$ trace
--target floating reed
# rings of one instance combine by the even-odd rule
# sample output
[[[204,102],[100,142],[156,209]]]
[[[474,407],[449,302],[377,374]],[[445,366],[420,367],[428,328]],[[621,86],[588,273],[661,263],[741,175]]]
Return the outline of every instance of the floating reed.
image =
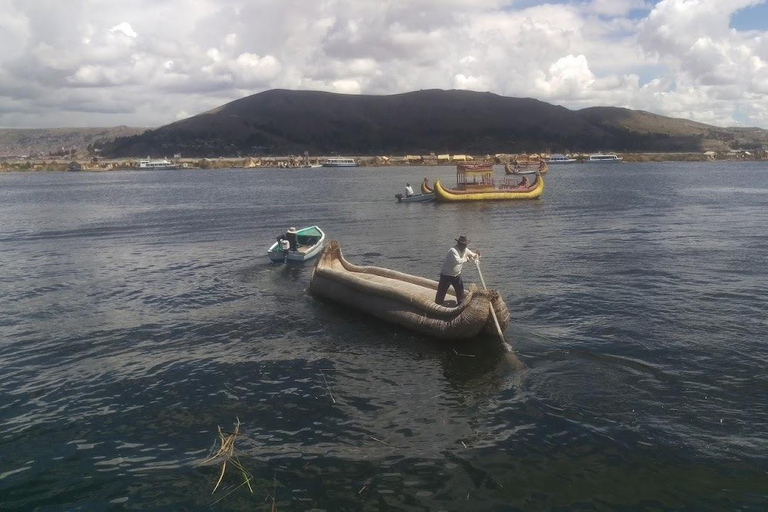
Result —
[[[240,473],[243,478],[243,482],[229,493],[221,498],[222,499],[241,486],[247,485],[251,493],[254,492],[250,483],[253,477],[245,468],[240,461],[235,450],[235,442],[240,432],[240,421],[238,417],[234,431],[226,436],[219,425],[218,430],[219,449],[214,453],[211,449],[211,455],[202,462],[201,465],[221,464],[221,469],[219,477],[212,492],[213,495],[219,487],[225,475],[228,465],[235,467]]]

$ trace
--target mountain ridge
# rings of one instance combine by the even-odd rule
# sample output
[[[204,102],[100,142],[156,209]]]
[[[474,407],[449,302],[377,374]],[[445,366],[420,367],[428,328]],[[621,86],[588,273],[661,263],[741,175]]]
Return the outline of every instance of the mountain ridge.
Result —
[[[200,114],[127,139],[118,139],[106,150],[115,156],[181,153],[188,156],[283,154],[350,154],[363,155],[413,153],[471,153],[609,150],[643,152],[703,151],[707,149],[725,150],[740,137],[736,130],[617,107],[592,107],[576,111],[531,98],[511,98],[487,92],[431,89],[383,96],[339,94],[319,91],[298,91],[274,89],[236,100]],[[741,133],[747,144],[757,145],[768,144],[768,131],[758,130]]]
[[[81,154],[87,151],[88,147],[107,143],[119,137],[125,137],[144,133],[148,128],[121,126],[111,127],[73,128],[25,128],[21,129],[9,128],[0,128],[0,157],[61,156],[72,154]]]
[[[122,157],[181,154],[186,157],[309,154],[380,155],[446,153],[590,152],[601,151],[634,152],[673,152],[726,151],[732,148],[761,149],[768,147],[768,131],[757,128],[726,128],[619,107],[591,107],[573,110],[532,98],[513,98],[487,92],[431,89],[388,95],[360,95],[281,89],[273,89],[235,100],[189,118],[146,131],[95,143],[105,156]]]

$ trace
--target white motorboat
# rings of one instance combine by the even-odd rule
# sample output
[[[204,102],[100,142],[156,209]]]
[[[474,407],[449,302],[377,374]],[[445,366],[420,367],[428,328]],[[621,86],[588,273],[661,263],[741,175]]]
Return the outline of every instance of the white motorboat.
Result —
[[[340,157],[328,157],[322,164],[323,167],[357,167],[357,163],[354,158]]]
[[[301,263],[311,259],[320,254],[324,246],[325,240],[325,233],[317,226],[312,226],[300,229],[291,228],[284,234],[277,237],[277,241],[268,249],[267,253],[271,261],[277,263]]]
[[[552,154],[550,157],[545,159],[546,164],[557,164],[576,163],[578,160],[575,158],[571,158],[562,154]]]
[[[621,162],[623,159],[614,154],[590,154],[587,162]]]
[[[139,160],[139,169],[178,169],[178,165],[164,158],[159,160],[153,160],[148,157],[145,159]]]

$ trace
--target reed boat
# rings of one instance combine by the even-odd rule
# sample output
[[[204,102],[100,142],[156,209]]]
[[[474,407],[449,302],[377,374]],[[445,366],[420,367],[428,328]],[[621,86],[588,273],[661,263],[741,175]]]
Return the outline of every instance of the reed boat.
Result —
[[[507,175],[524,174],[537,174],[545,175],[548,171],[548,165],[546,161],[542,160],[529,160],[525,161],[515,161],[510,164],[509,162],[505,163],[505,172]]]
[[[454,307],[442,306],[434,303],[438,282],[424,278],[381,267],[354,265],[343,257],[339,243],[334,240],[328,243],[318,260],[310,281],[309,291],[316,296],[325,298],[384,320],[435,338],[451,340],[468,339],[483,334],[495,335],[496,330],[490,308],[493,307],[502,330],[507,327],[510,317],[507,307],[497,291],[483,290],[473,284],[469,285],[462,303]],[[446,298],[455,302],[455,296],[449,293]]]
[[[421,190],[422,194],[430,194],[434,193],[434,189],[430,186],[428,178],[425,177],[422,182],[421,185]]]
[[[507,177],[496,181],[493,177],[493,169],[491,164],[459,164],[457,168],[457,186],[453,188],[444,187],[439,180],[435,182],[434,188],[437,201],[442,202],[493,200],[506,200],[537,199],[542,195],[544,188],[543,178],[539,173],[535,173],[535,178],[532,183],[527,184],[527,177],[524,177],[525,182],[515,177]]]

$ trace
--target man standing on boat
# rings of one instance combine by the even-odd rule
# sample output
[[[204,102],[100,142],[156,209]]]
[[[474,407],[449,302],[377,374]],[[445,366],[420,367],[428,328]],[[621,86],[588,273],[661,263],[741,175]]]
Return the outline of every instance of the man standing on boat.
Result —
[[[406,197],[410,197],[414,195],[413,189],[412,188],[409,183],[407,183],[405,189],[405,193]]]
[[[471,259],[476,261],[481,255],[468,249],[468,239],[463,235],[456,239],[457,245],[450,249],[447,254],[441,269],[441,273],[435,300],[437,304],[443,305],[445,297],[449,287],[453,286],[457,301],[457,305],[463,301],[464,295],[464,288],[461,274],[463,263]]]
[[[286,233],[285,237],[289,242],[289,249],[292,251],[298,251],[297,229],[294,227],[289,227]]]

